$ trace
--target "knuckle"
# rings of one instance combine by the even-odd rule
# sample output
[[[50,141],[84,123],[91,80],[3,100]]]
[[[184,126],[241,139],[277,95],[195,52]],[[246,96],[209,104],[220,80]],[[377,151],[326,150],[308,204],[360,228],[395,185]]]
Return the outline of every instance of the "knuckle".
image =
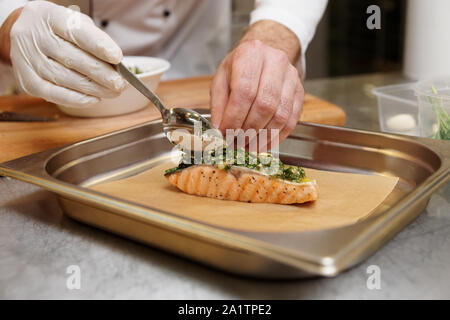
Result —
[[[289,107],[292,105],[293,99],[288,99],[290,98],[286,96],[282,96],[280,99],[279,107],[280,105],[280,107],[277,112],[282,112],[289,111]]]
[[[256,107],[257,105],[259,111],[264,114],[272,114],[276,112],[277,108],[277,104],[275,100],[272,96],[264,95],[256,98]]]
[[[222,120],[222,125],[223,123],[224,127],[232,129],[240,127],[239,126],[239,124],[243,122],[245,118],[246,114],[237,108],[234,108],[231,110],[226,114],[224,114],[224,116]]]
[[[276,59],[278,63],[283,64],[288,64],[289,60],[286,52],[283,51],[278,49],[274,49],[274,50],[273,54],[275,59]]]
[[[250,51],[254,51],[259,50],[263,47],[263,43],[259,40],[250,40],[243,43],[236,47],[234,51],[234,59],[239,59],[244,55]]]
[[[245,45],[255,49],[258,49],[262,47],[263,45],[263,43],[259,40],[250,40],[243,43],[243,45]]]
[[[238,99],[241,99],[245,101],[252,101],[254,98],[256,94],[256,88],[251,81],[250,81],[246,79],[241,79],[236,85],[236,87],[231,89],[236,91]]]
[[[291,133],[296,128],[297,122],[293,122],[292,124],[288,126],[288,133]]]
[[[274,116],[274,122],[276,126],[281,126],[286,124],[289,120],[289,111],[283,108],[280,108],[276,113]]]
[[[250,47],[245,43],[240,45],[234,50],[232,58],[233,62],[234,61],[233,63],[240,60],[245,54]]]
[[[71,68],[73,68],[75,65],[74,59],[72,57],[68,56],[67,56],[63,58],[63,63],[66,67]]]
[[[286,126],[285,130],[289,133],[291,133],[295,128],[297,124],[297,120],[293,121],[289,121],[286,125]]]
[[[278,88],[270,85],[271,84],[267,84],[262,86],[257,94],[255,102],[256,106],[263,112],[273,114],[276,112],[281,99],[280,92],[278,92]]]
[[[233,67],[236,62],[240,61],[244,53],[244,50],[242,46],[240,46],[235,49],[234,50],[232,54],[231,61]]]

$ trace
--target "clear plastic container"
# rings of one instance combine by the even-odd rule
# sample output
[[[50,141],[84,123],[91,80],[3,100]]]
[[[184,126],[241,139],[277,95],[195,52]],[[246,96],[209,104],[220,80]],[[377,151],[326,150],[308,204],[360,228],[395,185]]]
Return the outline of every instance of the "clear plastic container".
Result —
[[[402,134],[416,136],[420,136],[419,121],[419,109],[417,100],[414,89],[415,87],[415,83],[409,83],[405,84],[385,86],[372,89],[372,93],[377,96],[378,100],[379,117],[380,127],[383,132]]]
[[[431,138],[450,140],[450,77],[437,79],[418,82],[414,87],[418,102],[419,108],[420,131],[420,135],[424,137]]]

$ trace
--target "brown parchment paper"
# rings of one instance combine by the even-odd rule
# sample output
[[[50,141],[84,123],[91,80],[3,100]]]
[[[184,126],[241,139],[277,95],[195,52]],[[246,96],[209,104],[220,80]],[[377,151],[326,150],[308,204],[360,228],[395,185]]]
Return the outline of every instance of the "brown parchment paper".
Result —
[[[162,209],[178,215],[187,217],[210,224],[239,230],[273,232],[302,231],[325,229],[352,224],[368,216],[389,194],[393,189],[398,181],[397,177],[341,173],[309,169],[305,169],[308,177],[316,179],[319,186],[319,199],[313,203],[294,205],[266,204],[220,200],[186,194],[170,184],[164,176],[164,170],[173,167],[173,163],[167,163],[125,179],[108,182],[90,187],[97,191],[158,209]]]

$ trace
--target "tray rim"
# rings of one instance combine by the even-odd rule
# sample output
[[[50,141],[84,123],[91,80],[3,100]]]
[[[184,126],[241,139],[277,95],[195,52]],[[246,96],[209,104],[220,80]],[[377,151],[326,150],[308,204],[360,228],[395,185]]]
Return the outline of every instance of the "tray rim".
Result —
[[[350,242],[333,257],[323,257],[319,259],[298,252],[289,248],[285,248],[252,238],[217,228],[209,225],[173,215],[169,213],[130,202],[126,200],[113,197],[88,189],[59,180],[49,175],[45,169],[49,160],[60,153],[71,148],[97,140],[141,127],[161,122],[159,119],[119,130],[82,141],[33,154],[0,164],[0,174],[36,185],[55,193],[64,198],[82,202],[115,214],[124,215],[132,219],[137,219],[142,222],[155,224],[162,228],[201,238],[205,241],[213,242],[258,254],[296,268],[324,276],[333,276],[350,266],[350,262],[368,250],[369,240],[375,238],[383,227],[392,226],[392,221],[408,214],[407,210],[414,202],[427,200],[432,193],[450,179],[450,158],[447,154],[443,154],[435,148],[441,144],[449,143],[430,139],[419,138],[325,125],[306,123],[300,125],[330,128],[349,132],[369,134],[416,142],[435,152],[442,162],[440,168],[431,175],[419,186],[414,189],[376,219],[367,219],[350,226],[369,224],[364,231],[359,234],[359,238]],[[376,251],[386,241],[398,232],[394,231],[392,235],[388,237],[372,251]],[[122,210],[125,206],[132,209],[133,214]],[[349,226],[342,226],[331,230],[344,229]],[[323,231],[305,231],[304,233]],[[150,221],[148,214],[152,215]]]

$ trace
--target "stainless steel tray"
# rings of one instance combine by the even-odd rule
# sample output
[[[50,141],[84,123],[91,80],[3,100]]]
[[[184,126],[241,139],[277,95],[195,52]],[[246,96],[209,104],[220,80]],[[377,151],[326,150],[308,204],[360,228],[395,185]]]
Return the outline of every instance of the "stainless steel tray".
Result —
[[[86,186],[104,181],[126,177],[154,166],[168,158],[172,147],[161,133],[161,124],[158,120],[63,147],[50,150],[11,161],[0,165],[0,174],[35,184],[58,194],[61,205],[66,214],[77,220],[230,272],[257,277],[274,278],[296,278],[312,276],[332,276],[360,262],[373,253],[418,215],[424,209],[431,194],[450,178],[450,142],[399,136],[312,124],[299,124],[290,137],[280,146],[281,158],[288,163],[300,162],[307,167],[338,171],[382,174],[398,176],[400,180],[392,193],[373,213],[370,218],[353,225],[335,229],[307,232],[275,233],[238,231],[209,225],[178,216],[174,213],[157,210],[122,199],[109,196],[90,190]]]

